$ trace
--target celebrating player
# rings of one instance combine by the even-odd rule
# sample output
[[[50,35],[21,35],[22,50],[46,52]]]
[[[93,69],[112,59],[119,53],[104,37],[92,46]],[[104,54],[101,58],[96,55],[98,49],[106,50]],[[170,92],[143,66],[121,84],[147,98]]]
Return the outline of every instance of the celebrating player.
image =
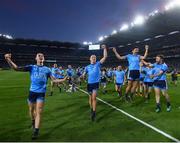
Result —
[[[162,55],[157,55],[156,58],[156,63],[152,64],[148,63],[144,61],[144,64],[149,66],[153,67],[153,75],[152,73],[151,77],[154,81],[154,87],[156,99],[156,111],[157,113],[161,111],[160,99],[161,91],[164,97],[165,96],[167,104],[167,112],[170,112],[171,110],[170,98],[167,92],[168,87],[167,86],[167,80],[166,73],[168,69],[168,67],[164,61],[164,56]]]
[[[43,110],[45,98],[46,89],[47,85],[48,78],[50,77],[51,79],[54,83],[58,83],[62,82],[66,80],[66,78],[65,78],[61,80],[57,79],[55,80],[52,76],[52,74],[49,68],[45,66],[44,65],[44,56],[42,53],[38,53],[36,56],[36,65],[29,65],[22,67],[17,66],[11,59],[11,54],[6,54],[5,57],[6,60],[10,66],[12,68],[17,71],[31,72],[30,73],[31,83],[30,90],[28,98],[29,112],[32,122],[33,130],[32,139],[36,139],[38,137],[39,133],[40,124],[41,120],[41,115]]]
[[[114,72],[115,84],[115,89],[118,93],[118,96],[121,97],[122,97],[122,86],[125,80],[125,73],[122,69],[122,66],[118,66],[116,71]]]
[[[90,60],[90,65],[88,65],[85,69],[85,73],[83,75],[84,77],[86,73],[88,76],[88,82],[87,89],[90,94],[89,99],[89,103],[91,110],[91,117],[92,121],[95,121],[96,113],[96,101],[97,91],[99,87],[100,78],[101,70],[101,63],[102,65],[105,61],[107,57],[107,49],[105,45],[100,46],[102,47],[103,51],[103,57],[100,61],[96,61],[96,57],[95,55],[91,55]]]
[[[131,100],[135,92],[139,81],[140,75],[140,60],[146,59],[146,58],[148,54],[148,50],[149,46],[147,44],[145,47],[145,52],[144,56],[141,56],[137,53],[139,53],[139,48],[135,47],[132,51],[132,54],[129,54],[125,56],[120,56],[116,50],[116,48],[113,48],[113,51],[118,59],[121,60],[127,59],[129,64],[128,71],[129,69],[128,78],[128,86],[127,86],[125,94],[126,100]],[[130,92],[130,97],[129,95]]]

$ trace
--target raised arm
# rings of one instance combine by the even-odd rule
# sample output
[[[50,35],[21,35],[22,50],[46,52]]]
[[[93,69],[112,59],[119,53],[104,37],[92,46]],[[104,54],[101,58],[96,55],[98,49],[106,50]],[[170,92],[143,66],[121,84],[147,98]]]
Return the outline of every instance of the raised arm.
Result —
[[[103,50],[103,57],[100,61],[101,64],[103,64],[107,58],[107,49],[106,45],[102,45],[101,47]]]
[[[4,55],[5,59],[11,68],[17,71],[23,71],[23,69],[17,66],[11,59],[11,54],[6,54]]]
[[[126,56],[120,56],[117,51],[116,48],[112,48],[114,53],[115,53],[116,57],[120,60],[126,59]]]
[[[145,45],[145,51],[144,56],[141,56],[140,59],[142,60],[146,59],[148,55],[148,51],[149,47],[148,45]]]

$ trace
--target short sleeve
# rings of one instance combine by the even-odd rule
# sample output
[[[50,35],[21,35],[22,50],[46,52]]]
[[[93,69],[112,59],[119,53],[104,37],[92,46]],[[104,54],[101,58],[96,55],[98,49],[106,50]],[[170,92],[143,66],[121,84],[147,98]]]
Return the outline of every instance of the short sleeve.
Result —
[[[84,71],[87,75],[88,71],[88,69],[89,68],[85,67]]]
[[[47,76],[50,77],[52,76],[52,72],[50,68],[48,68]]]
[[[102,63],[99,61],[98,60],[96,64],[100,67],[101,67]]]
[[[20,70],[27,72],[31,72],[33,65],[25,65],[27,66],[19,67]]]
[[[130,55],[130,54],[124,56],[126,57],[124,58],[129,59]]]
[[[168,66],[165,64],[163,65],[161,70],[164,72],[166,72],[168,70]]]

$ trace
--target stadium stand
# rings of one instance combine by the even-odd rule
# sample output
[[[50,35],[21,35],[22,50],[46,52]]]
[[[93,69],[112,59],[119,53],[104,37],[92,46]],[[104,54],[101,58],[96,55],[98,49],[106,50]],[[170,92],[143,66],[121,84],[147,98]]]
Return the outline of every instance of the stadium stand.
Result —
[[[113,46],[117,47],[118,52],[122,55],[128,54],[134,46],[138,46],[140,49],[140,54],[143,54],[144,50],[144,45],[149,45],[150,47],[148,61],[153,62],[156,55],[161,54],[165,55],[166,59],[166,63],[172,68],[180,69],[180,25],[179,27],[180,19],[180,11],[175,9],[167,12],[160,13],[155,16],[150,17],[146,23],[143,27],[134,27],[127,31],[111,35],[99,44],[105,44],[109,46]],[[34,63],[34,57],[36,53],[40,52],[45,54],[46,60],[46,64],[49,66],[55,62],[60,65],[65,66],[69,64],[73,65],[74,67],[87,65],[89,62],[89,56],[93,54],[100,56],[102,52],[101,50],[97,51],[89,51],[87,46],[77,43],[62,42],[52,41],[32,40],[28,39],[7,39],[1,36],[0,39],[0,68],[6,68],[7,64],[5,63],[3,55],[10,52],[13,54],[13,58],[18,65],[22,65]],[[109,50],[108,60],[105,65],[108,66],[115,66],[121,63],[115,58],[115,57],[111,50]],[[127,65],[127,61],[122,61],[121,64],[123,65]]]

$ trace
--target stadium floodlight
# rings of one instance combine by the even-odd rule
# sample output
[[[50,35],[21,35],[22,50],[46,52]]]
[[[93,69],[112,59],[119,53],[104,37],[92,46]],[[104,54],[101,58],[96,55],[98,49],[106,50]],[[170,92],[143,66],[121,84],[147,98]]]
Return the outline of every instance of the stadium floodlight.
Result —
[[[88,42],[84,41],[83,44],[84,45],[88,45]]]
[[[8,39],[13,39],[13,37],[9,35],[1,35]]]
[[[156,14],[160,12],[157,10],[154,11],[155,15]]]
[[[92,42],[89,42],[85,41],[84,40],[83,45],[92,45]]]
[[[104,38],[108,38],[107,34],[106,36],[105,34]]]
[[[113,30],[112,35],[117,34],[117,30]]]
[[[99,41],[103,41],[104,39],[103,35],[102,37],[101,35],[99,38]]]
[[[121,28],[120,27],[120,31],[125,31],[129,29],[129,25],[127,24],[123,24]]]
[[[140,25],[144,24],[145,20],[146,19],[142,16],[140,15],[136,17],[133,23],[135,24],[133,25]]]
[[[132,21],[131,26],[132,27],[134,27],[134,23]]]
[[[172,9],[172,8],[180,6],[180,0],[175,0],[171,2],[165,6],[165,9],[166,11]]]

